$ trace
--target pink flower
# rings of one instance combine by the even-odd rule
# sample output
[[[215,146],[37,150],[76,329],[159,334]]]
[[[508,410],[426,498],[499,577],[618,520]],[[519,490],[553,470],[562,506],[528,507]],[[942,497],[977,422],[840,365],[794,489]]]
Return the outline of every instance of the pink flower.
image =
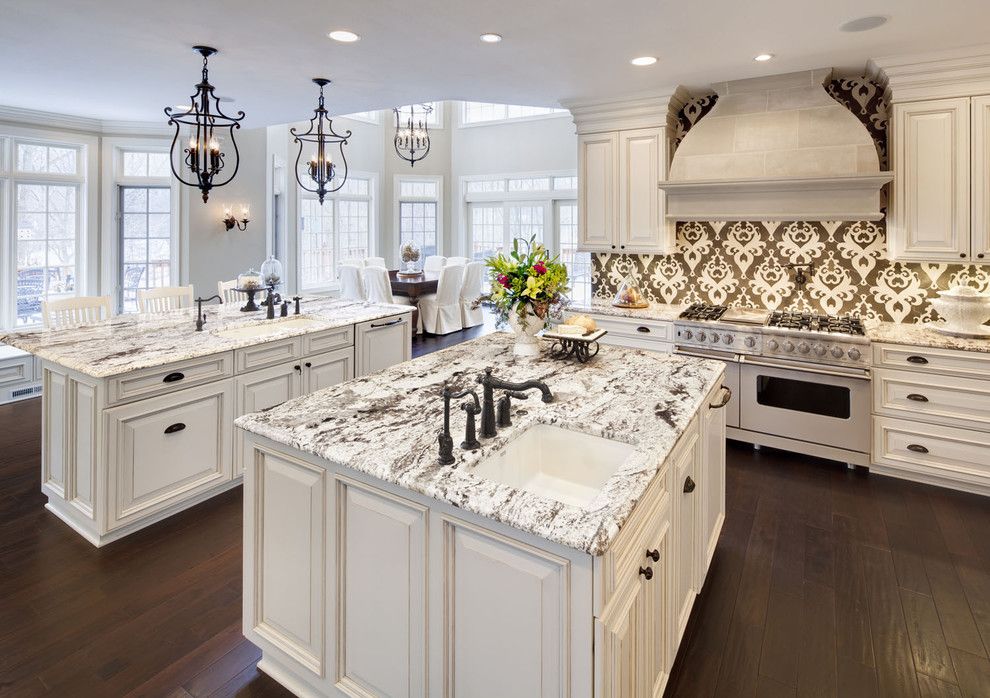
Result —
[[[510,285],[509,278],[504,274],[499,274],[497,278],[498,283],[502,285],[503,287],[508,288]]]
[[[542,275],[547,273],[547,269],[542,261],[538,261],[537,263],[533,265],[533,272],[538,276]]]

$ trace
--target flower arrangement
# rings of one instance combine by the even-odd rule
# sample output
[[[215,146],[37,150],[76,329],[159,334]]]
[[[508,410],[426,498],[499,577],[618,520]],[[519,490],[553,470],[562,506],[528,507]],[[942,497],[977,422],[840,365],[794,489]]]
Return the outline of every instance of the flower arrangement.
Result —
[[[535,236],[528,240],[514,239],[509,255],[501,253],[488,259],[486,263],[491,276],[491,290],[488,298],[499,314],[502,323],[507,322],[511,313],[515,313],[523,327],[530,311],[545,323],[551,314],[556,314],[566,303],[565,294],[569,291],[567,269],[556,256],[551,257],[546,247],[536,242]]]

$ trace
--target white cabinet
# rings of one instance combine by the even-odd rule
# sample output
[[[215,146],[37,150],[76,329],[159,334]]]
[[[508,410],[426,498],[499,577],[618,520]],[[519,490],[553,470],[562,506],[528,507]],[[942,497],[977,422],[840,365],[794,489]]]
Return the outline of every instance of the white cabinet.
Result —
[[[411,313],[404,314],[361,323],[355,325],[355,376],[362,376],[382,370],[411,358]]]
[[[891,158],[895,173],[888,224],[888,240],[891,258],[895,260],[929,262],[990,261],[990,184],[987,173],[990,159],[990,97],[964,97],[894,104],[891,126],[892,144]]]
[[[664,197],[657,184],[667,173],[668,149],[665,128],[657,127],[580,135],[578,140],[579,218],[579,250],[597,252],[662,254],[671,251],[673,243],[673,229],[665,221]]]
[[[690,441],[682,447],[672,467],[673,477],[673,523],[675,555],[676,563],[672,569],[673,613],[673,628],[675,644],[680,640],[687,624],[698,588],[698,579],[701,552],[698,547],[699,514],[702,510],[700,499],[704,493],[698,486],[698,468],[701,452],[697,431],[690,435]]]
[[[327,388],[341,383],[353,378],[355,374],[354,367],[354,351],[351,346],[343,349],[308,357],[303,362],[302,366],[305,383],[303,392],[308,393]]]
[[[711,562],[724,520],[725,502],[725,443],[728,405],[722,402],[732,397],[723,387],[718,393],[717,402],[710,403],[702,416],[704,440],[701,445],[701,453],[699,473],[699,486],[701,490],[700,535],[699,541],[702,567],[699,579],[699,586],[703,579]]]

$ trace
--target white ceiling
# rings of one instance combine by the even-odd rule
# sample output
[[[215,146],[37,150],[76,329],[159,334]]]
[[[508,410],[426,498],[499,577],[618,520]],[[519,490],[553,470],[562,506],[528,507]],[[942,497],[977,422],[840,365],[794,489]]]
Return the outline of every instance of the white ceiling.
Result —
[[[161,108],[185,102],[199,76],[200,59],[188,48],[197,42],[215,46],[222,52],[211,61],[211,78],[219,94],[235,98],[228,110],[244,109],[247,127],[308,119],[316,98],[310,77],[325,76],[335,80],[327,95],[331,112],[343,113],[437,99],[461,99],[555,106],[561,99],[618,96],[681,85],[696,87],[723,80],[829,66],[860,71],[869,57],[983,44],[990,21],[990,2],[980,0],[639,0],[217,0],[0,0],[0,104],[113,120],[164,120]],[[879,29],[859,34],[840,33],[839,24],[868,14],[888,14],[892,19]],[[337,44],[324,36],[334,28],[352,29],[363,37],[357,44]],[[637,55],[658,55],[658,64],[640,69],[627,61]],[[488,30],[505,35],[501,44],[482,44],[477,35]],[[777,54],[771,62],[755,63],[751,58],[762,51]]]

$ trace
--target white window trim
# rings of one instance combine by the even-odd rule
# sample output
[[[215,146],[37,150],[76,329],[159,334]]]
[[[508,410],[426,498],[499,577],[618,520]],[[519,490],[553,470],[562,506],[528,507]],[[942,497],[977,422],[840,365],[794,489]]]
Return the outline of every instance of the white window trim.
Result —
[[[572,118],[571,113],[565,109],[559,112],[528,116],[503,118],[483,121],[471,122],[465,121],[465,108],[466,102],[463,101],[458,103],[457,116],[457,128],[473,128],[539,121],[561,118]]]
[[[445,255],[443,217],[444,219],[444,175],[418,175],[402,174],[394,175],[393,190],[393,226],[396,248],[393,252],[398,256],[398,249],[401,245],[400,214],[400,202],[437,202],[437,255]],[[437,184],[437,197],[406,196],[401,196],[401,184],[403,182],[432,182]]]
[[[301,201],[305,198],[316,198],[314,194],[304,191],[292,177],[289,181],[294,183],[294,213],[289,233],[293,238],[291,245],[291,260],[286,260],[283,268],[292,274],[290,282],[295,293],[322,294],[338,292],[341,284],[335,279],[322,287],[309,288],[302,292],[299,280],[299,247]],[[325,200],[334,200],[334,234],[335,260],[338,252],[337,239],[339,210],[336,205],[336,200],[369,200],[369,242],[368,246],[369,256],[377,256],[378,240],[377,229],[378,173],[350,170],[347,176],[369,180],[369,195],[341,194],[337,192],[327,194]],[[290,255],[289,251],[290,245],[287,240],[286,257]]]
[[[92,295],[98,293],[99,270],[98,265],[100,244],[99,225],[99,138],[93,135],[4,124],[0,124],[0,298],[16,299],[16,274],[13,269],[16,257],[15,183],[70,183],[77,186],[76,295]],[[78,148],[78,173],[74,175],[51,175],[40,173],[21,173],[16,171],[15,142],[29,142],[47,145]],[[16,321],[16,304],[5,300],[0,306],[0,327],[13,329]]]
[[[182,239],[182,207],[181,184],[173,177],[123,177],[123,153],[129,151],[170,153],[171,140],[166,138],[145,139],[144,138],[104,138],[102,146],[102,222],[103,237],[102,244],[101,286],[103,293],[111,296],[111,308],[120,308],[122,290],[119,285],[120,243],[120,223],[119,186],[169,186],[171,191],[170,248],[170,273],[172,285],[177,285],[185,278],[187,253],[189,241]]]

